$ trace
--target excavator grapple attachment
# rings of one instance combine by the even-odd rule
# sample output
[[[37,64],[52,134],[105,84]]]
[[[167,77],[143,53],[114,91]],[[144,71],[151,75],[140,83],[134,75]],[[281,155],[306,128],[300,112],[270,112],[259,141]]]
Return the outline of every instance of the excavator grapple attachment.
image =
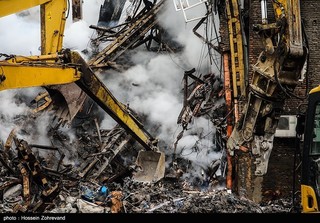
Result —
[[[165,171],[165,155],[163,152],[147,151],[140,151],[136,160],[136,165],[140,168],[133,177],[133,180],[139,182],[149,182],[154,183],[160,180],[164,177]]]

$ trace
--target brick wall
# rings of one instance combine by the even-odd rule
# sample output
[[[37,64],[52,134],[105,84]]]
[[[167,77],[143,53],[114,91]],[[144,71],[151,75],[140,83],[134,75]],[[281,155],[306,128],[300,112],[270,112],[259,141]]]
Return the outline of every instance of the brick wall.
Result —
[[[310,57],[309,62],[309,83],[312,88],[320,84],[320,12],[319,14],[320,6],[320,0],[301,0],[301,12],[308,40],[309,46]]]
[[[227,18],[225,1],[220,1],[218,6],[219,24],[220,22],[219,31],[220,38],[219,47],[222,53],[228,51],[230,51],[230,45],[229,38],[228,27]]]

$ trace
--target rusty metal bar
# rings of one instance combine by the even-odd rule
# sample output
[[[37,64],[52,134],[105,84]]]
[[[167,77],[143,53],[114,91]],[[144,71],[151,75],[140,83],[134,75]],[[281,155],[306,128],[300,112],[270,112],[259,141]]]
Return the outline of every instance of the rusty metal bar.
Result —
[[[28,203],[30,199],[30,178],[29,180],[30,175],[27,170],[23,165],[22,163],[19,163],[18,166],[20,170],[22,176],[23,182],[22,180],[23,186],[23,193],[22,193],[24,198]]]
[[[232,95],[231,84],[229,66],[229,54],[224,52],[223,56],[224,74],[224,78],[225,98],[226,102],[227,112],[229,114],[231,114],[232,108]],[[227,170],[226,185],[227,189],[232,190],[232,158],[229,153],[230,152],[226,151],[227,157]],[[227,119],[227,138],[231,135],[233,127],[233,123],[232,116],[228,115]]]
[[[113,61],[121,55],[131,46],[150,30],[151,28],[155,26],[157,22],[156,17],[157,14],[161,9],[164,4],[164,0],[162,0],[140,18],[130,24],[130,27],[121,34],[118,38],[97,54],[97,56],[91,59],[88,63],[91,68],[95,68],[108,66],[108,62]]]
[[[29,144],[30,148],[31,147],[42,149],[50,150],[54,150],[58,151],[59,149],[56,147],[43,145],[33,144]]]

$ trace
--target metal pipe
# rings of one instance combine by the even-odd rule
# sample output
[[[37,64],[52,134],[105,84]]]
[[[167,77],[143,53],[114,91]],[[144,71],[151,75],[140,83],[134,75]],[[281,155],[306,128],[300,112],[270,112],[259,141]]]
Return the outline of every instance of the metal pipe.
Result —
[[[41,145],[33,144],[29,144],[30,148],[31,147],[42,149],[53,150],[58,150],[58,148],[51,146]]]

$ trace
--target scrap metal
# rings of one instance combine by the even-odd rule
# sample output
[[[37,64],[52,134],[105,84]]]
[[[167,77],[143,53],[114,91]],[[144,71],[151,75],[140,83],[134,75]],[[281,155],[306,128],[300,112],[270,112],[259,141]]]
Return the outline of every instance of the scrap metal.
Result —
[[[112,66],[116,59],[120,56],[126,51],[130,48],[134,47],[134,45],[141,41],[144,37],[151,29],[157,25],[157,13],[161,10],[163,6],[165,1],[163,0],[153,6],[149,11],[145,12],[141,12],[134,18],[123,28],[115,35],[115,39],[110,43],[102,50],[95,56],[91,59],[90,59],[88,63],[92,69],[105,67]],[[95,28],[93,25],[91,28]]]

